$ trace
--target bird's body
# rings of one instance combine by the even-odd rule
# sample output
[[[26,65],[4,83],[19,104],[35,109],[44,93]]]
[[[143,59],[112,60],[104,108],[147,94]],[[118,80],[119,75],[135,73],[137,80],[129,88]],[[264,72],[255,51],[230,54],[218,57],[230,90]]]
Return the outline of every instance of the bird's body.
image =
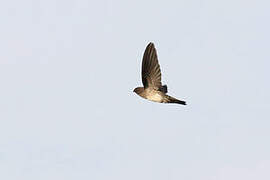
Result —
[[[161,92],[150,88],[145,89],[142,87],[138,87],[142,89],[141,93],[138,93],[138,95],[142,97],[151,101],[158,102],[162,102],[163,100],[163,94],[165,94]]]
[[[149,43],[144,53],[142,65],[142,80],[144,87],[138,87],[134,89],[134,92],[138,94],[140,96],[151,101],[162,103],[174,103],[186,105],[186,102],[184,101],[179,100],[170,96],[166,95],[167,91],[167,86],[165,85],[162,86],[161,81],[161,74],[160,67],[158,63],[157,55],[156,50],[153,43]]]

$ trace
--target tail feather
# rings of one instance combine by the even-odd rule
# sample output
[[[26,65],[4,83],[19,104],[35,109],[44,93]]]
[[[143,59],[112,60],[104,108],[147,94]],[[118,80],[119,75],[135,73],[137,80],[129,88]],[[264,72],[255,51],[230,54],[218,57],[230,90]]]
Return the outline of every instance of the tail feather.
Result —
[[[166,95],[164,103],[175,103],[179,104],[186,105],[186,102],[181,100],[179,100],[170,96]]]

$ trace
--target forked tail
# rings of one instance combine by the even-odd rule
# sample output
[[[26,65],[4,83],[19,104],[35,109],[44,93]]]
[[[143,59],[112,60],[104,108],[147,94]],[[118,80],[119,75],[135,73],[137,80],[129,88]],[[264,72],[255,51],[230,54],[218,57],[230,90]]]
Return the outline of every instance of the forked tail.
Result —
[[[175,103],[179,104],[186,105],[186,102],[184,101],[179,100],[170,96],[166,95],[164,103]]]

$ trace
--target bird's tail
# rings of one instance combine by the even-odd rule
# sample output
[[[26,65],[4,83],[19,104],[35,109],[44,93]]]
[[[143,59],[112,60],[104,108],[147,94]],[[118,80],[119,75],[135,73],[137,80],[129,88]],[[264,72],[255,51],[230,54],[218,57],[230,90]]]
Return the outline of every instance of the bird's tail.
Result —
[[[175,103],[179,104],[186,105],[186,102],[181,100],[179,100],[170,96],[166,95],[165,97],[165,101],[163,102],[168,103]]]

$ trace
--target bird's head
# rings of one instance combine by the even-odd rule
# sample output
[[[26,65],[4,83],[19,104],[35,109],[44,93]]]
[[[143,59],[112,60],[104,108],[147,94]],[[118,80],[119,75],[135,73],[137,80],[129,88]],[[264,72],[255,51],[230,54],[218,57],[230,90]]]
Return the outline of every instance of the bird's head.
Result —
[[[137,87],[132,91],[136,93],[137,94],[141,94],[139,93],[143,92],[144,88],[142,87]]]

